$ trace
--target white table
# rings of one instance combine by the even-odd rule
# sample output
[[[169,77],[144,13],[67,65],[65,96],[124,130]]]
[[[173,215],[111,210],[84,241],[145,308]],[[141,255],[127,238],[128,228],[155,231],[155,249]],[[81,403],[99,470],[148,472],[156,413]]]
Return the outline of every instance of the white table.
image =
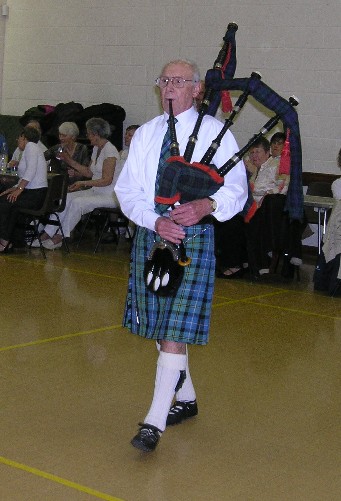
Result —
[[[335,203],[335,199],[330,197],[325,197],[310,195],[304,195],[304,205],[313,207],[317,209],[318,215],[318,228],[317,226],[318,231],[317,236],[318,234],[318,254],[322,253],[321,252],[322,237],[326,230],[327,221],[327,217],[328,211],[332,209]],[[323,217],[323,224],[322,221],[322,215]],[[320,231],[322,227],[322,232]]]

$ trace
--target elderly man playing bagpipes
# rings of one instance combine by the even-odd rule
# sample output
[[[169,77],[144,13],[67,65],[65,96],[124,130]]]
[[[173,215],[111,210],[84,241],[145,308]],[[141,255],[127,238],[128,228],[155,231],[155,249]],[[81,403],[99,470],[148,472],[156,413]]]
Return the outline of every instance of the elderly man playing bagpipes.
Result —
[[[136,132],[132,141],[128,158],[115,187],[122,211],[138,226],[133,246],[127,299],[123,324],[134,333],[156,341],[159,351],[153,400],[136,436],[130,441],[134,447],[147,452],[154,450],[167,425],[176,424],[198,413],[196,397],[188,366],[187,345],[206,345],[208,340],[215,271],[213,217],[220,221],[227,220],[242,210],[247,198],[247,179],[244,165],[241,160],[226,176],[212,197],[205,196],[195,200],[171,206],[154,202],[158,192],[160,171],[168,168],[166,157],[170,155],[173,145],[183,154],[198,117],[193,101],[200,90],[200,76],[195,64],[182,60],[167,63],[156,82],[159,88],[163,114],[140,127]],[[221,122],[210,116],[204,115],[196,140],[192,160],[199,162],[221,129]],[[146,262],[152,263],[151,252],[153,248],[161,254],[164,247],[179,250],[180,276],[176,278],[174,288],[166,266],[160,273],[163,264],[149,264],[146,271]],[[222,139],[220,147],[213,158],[213,162],[218,168],[239,149],[232,135],[229,131]],[[166,144],[170,106],[173,110],[172,117],[175,136]]]
[[[303,213],[303,196],[301,178],[301,149],[298,119],[294,107],[298,102],[294,95],[288,102],[260,81],[260,75],[253,72],[249,78],[235,79],[236,58],[235,33],[239,26],[230,22],[224,38],[224,44],[213,67],[206,75],[206,90],[199,114],[192,104],[200,90],[200,76],[195,64],[183,60],[170,62],[165,66],[156,82],[160,90],[161,102],[164,113],[141,127],[134,136],[127,161],[115,188],[123,212],[138,226],[133,247],[124,323],[132,332],[148,339],[155,339],[159,349],[154,394],[151,406],[138,431],[131,441],[133,446],[147,452],[154,450],[166,426],[176,424],[198,413],[196,397],[189,370],[187,344],[206,345],[208,339],[215,270],[213,218],[224,222],[240,212],[247,223],[257,207],[248,186],[245,167],[241,159],[259,137],[267,133],[281,120],[290,129],[285,168],[291,168],[291,179],[287,199],[291,220],[300,220]],[[249,94],[276,113],[248,143],[239,151],[229,128],[247,100]],[[242,91],[230,114],[223,125],[213,117],[221,100],[226,105],[230,100],[227,90]]]

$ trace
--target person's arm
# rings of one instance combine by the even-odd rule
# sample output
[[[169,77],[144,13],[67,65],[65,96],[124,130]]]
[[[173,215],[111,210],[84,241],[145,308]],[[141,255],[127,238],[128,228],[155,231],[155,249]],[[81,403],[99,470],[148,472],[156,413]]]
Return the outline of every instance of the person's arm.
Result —
[[[116,161],[116,157],[109,157],[104,160],[102,170],[102,178],[94,180],[92,179],[90,180],[78,181],[69,187],[69,191],[76,191],[83,188],[96,187],[102,187],[109,186],[112,182],[115,169]]]
[[[257,173],[258,169],[256,165],[252,163],[250,159],[247,157],[245,158],[244,159],[244,163],[249,173],[253,176],[255,176]]]
[[[73,169],[82,176],[91,179],[93,174],[91,170],[89,165],[83,165],[75,160],[66,152],[61,152],[59,155],[60,159],[62,160]]]
[[[155,192],[155,179],[157,168],[156,156],[160,151],[163,135],[160,136],[157,124],[153,127],[148,127],[146,133],[143,126],[138,129],[135,133],[130,146],[128,157],[116,182],[115,187],[115,192],[119,201],[121,209],[127,217],[137,225],[154,231],[156,220],[160,217],[155,211],[155,204],[154,200]]]
[[[52,148],[46,149],[43,153],[46,161],[52,160],[50,159],[55,158],[56,158],[56,151],[57,151],[60,144],[58,144],[51,147]]]
[[[8,164],[9,167],[12,168],[18,166],[20,159],[22,155],[22,151],[17,147],[14,152],[10,161]]]
[[[290,175],[284,174],[280,174],[277,179],[276,184],[277,193],[281,194],[286,195],[290,181]],[[276,193],[275,191],[274,189],[274,193]]]
[[[73,157],[73,159],[81,165],[85,166],[89,166],[90,162],[89,152],[87,146],[79,143],[76,143],[76,148]],[[80,180],[86,176],[83,176],[69,165],[68,166],[67,171],[70,178],[74,177],[79,179]]]
[[[10,202],[13,202],[17,200],[17,199],[21,194],[27,185],[29,181],[22,179],[21,178],[17,185],[6,190],[0,194],[0,196],[4,196],[8,195],[7,198]]]

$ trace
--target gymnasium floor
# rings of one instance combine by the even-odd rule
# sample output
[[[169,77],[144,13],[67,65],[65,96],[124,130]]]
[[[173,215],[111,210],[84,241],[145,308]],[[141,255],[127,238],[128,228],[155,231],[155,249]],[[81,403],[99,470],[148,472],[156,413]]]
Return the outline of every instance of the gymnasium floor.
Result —
[[[121,326],[127,279],[129,255],[128,243],[121,241],[119,245],[103,245],[96,256],[87,243],[68,255],[60,250],[49,252],[46,260],[35,250],[0,256],[1,296],[0,388],[1,400],[0,501],[90,501],[94,500],[159,501],[339,501],[341,497],[341,357],[341,300],[313,292],[312,281],[313,264],[303,265],[300,282],[287,283],[255,284],[246,280],[232,281],[217,279],[210,342],[207,347],[193,347],[190,351],[191,373],[197,389],[199,416],[176,427],[167,429],[155,453],[145,454],[133,448],[129,442],[146,412],[152,395],[156,357],[154,344],[129,334]]]

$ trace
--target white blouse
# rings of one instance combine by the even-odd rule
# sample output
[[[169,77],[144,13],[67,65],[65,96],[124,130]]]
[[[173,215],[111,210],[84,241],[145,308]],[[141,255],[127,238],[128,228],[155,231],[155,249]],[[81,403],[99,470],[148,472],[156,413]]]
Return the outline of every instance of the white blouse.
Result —
[[[26,189],[35,189],[47,187],[47,167],[43,152],[37,144],[32,142],[28,142],[25,147],[23,154],[18,165],[18,173],[19,179],[23,179],[27,181]]]

